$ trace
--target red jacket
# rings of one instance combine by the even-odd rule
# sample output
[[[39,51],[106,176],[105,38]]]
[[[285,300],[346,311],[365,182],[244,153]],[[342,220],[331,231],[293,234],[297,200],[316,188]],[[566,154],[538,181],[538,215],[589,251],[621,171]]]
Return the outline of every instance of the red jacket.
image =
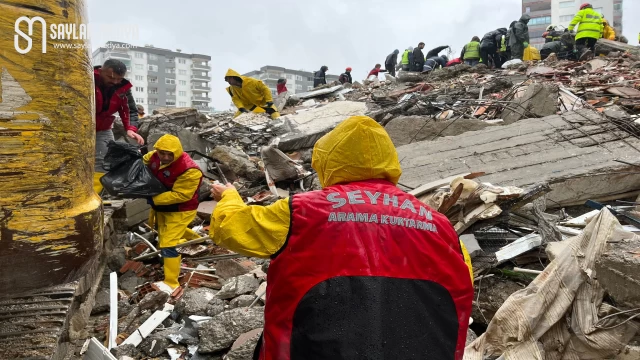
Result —
[[[386,70],[374,68],[374,69],[371,70],[367,76],[368,77],[372,75],[379,76],[377,75],[381,72],[386,72]]]
[[[446,67],[452,66],[460,64],[462,64],[462,60],[459,58],[455,58],[446,63]]]
[[[456,233],[447,218],[385,180],[368,180],[327,187],[323,190],[294,195],[290,199],[291,223],[286,243],[271,262],[266,294],[265,325],[260,352],[260,360],[291,360],[314,359],[348,360],[353,359],[401,359],[462,360],[473,295],[473,289]]]
[[[183,152],[181,156],[167,167],[160,169],[161,165],[160,159],[157,152],[150,157],[148,166],[156,177],[168,190],[172,189],[179,176],[188,170],[194,168],[200,170],[199,166],[195,163],[187,153]],[[160,212],[175,212],[195,210],[197,209],[199,204],[198,197],[198,191],[196,190],[191,199],[185,202],[177,204],[159,206],[155,205],[152,206],[155,211]],[[200,184],[202,180],[200,177]]]
[[[137,127],[130,125],[130,111],[126,94],[127,90],[131,89],[132,85],[128,80],[124,79],[122,85],[117,88],[109,100],[109,104],[107,109],[103,111],[103,106],[104,108],[102,89],[97,85],[101,82],[100,75],[100,71],[97,69],[94,70],[95,92],[96,116],[96,131],[111,130],[115,117],[114,115],[117,111],[126,130],[131,130],[137,133]]]
[[[288,91],[286,85],[286,83],[279,83],[281,84],[277,84],[277,93],[278,95],[284,92],[286,92]]]

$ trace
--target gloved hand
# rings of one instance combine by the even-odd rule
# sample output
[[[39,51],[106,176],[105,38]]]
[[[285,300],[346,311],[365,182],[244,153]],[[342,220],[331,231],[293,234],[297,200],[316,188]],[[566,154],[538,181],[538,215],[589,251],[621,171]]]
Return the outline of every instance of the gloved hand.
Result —
[[[246,110],[248,109],[242,108],[237,109],[242,113],[247,113],[250,111]]]
[[[528,42],[524,42],[523,45],[525,48],[529,47],[529,43]]]
[[[272,107],[263,107],[263,108],[267,114],[271,115],[272,114],[276,112],[276,110]]]
[[[269,107],[273,106],[274,103],[272,102],[268,102],[267,101],[266,106]]]
[[[147,200],[147,204],[152,205],[150,206],[155,206],[154,202],[152,197],[148,197]]]

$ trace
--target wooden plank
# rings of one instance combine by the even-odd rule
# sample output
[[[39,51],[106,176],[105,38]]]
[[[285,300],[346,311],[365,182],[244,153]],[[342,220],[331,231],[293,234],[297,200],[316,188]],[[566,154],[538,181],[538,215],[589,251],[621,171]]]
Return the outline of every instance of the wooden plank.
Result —
[[[456,175],[450,176],[446,178],[430,182],[410,191],[409,194],[413,195],[417,197],[431,191],[450,184],[453,180],[459,177],[464,177],[472,173],[463,173]]]
[[[142,342],[142,340],[152,333],[165,319],[169,317],[172,311],[174,306],[170,304],[165,304],[163,310],[155,311],[153,315],[148,319],[136,330],[120,345],[125,345],[129,344],[137,346]]]

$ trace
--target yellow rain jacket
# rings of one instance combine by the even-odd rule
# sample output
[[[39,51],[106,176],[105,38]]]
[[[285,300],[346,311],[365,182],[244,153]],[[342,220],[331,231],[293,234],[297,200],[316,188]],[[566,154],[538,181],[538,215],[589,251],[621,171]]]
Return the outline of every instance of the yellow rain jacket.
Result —
[[[523,61],[541,60],[541,56],[539,51],[540,50],[530,45],[524,50]]]
[[[605,39],[611,40],[615,40],[616,34],[614,28],[613,28],[608,24],[607,20],[603,20],[603,36],[601,36]]]
[[[586,8],[579,11],[571,22],[568,28],[569,31],[573,31],[576,26],[578,27],[575,38],[577,40],[583,38],[591,38],[598,39],[602,37],[604,28],[602,16],[592,8]]]
[[[227,93],[230,95],[234,104],[238,109],[242,108],[257,113],[264,113],[268,102],[272,103],[273,101],[271,90],[261,81],[253,78],[242,76],[237,72],[229,68],[224,77],[238,77],[242,79],[242,86],[230,86],[226,88]],[[276,111],[270,118],[275,119],[279,117],[278,109],[273,105],[269,106]],[[236,117],[242,113],[238,110],[233,117]]]
[[[155,224],[159,235],[159,244],[160,248],[168,248],[173,247],[185,241],[185,239],[193,239],[198,236],[187,227],[196,216],[197,210],[174,212],[155,212],[152,208],[149,218],[149,225],[153,227]],[[155,205],[170,205],[182,203],[190,200],[198,189],[202,175],[201,171],[197,169],[189,169],[178,177],[172,189],[163,193],[157,195],[152,198]],[[151,157],[157,150],[169,151],[174,154],[174,161],[180,157],[183,153],[183,149],[179,139],[173,135],[167,134],[159,138],[154,147],[155,150],[144,155],[143,160],[146,166],[148,165]],[[169,164],[160,166],[160,169],[166,168]]]
[[[377,124],[373,127],[367,116],[355,116],[346,120],[335,129],[320,139],[314,147],[312,158],[312,167],[317,171],[322,188],[337,184],[372,179],[384,179],[397,184],[401,174],[401,170],[394,146],[385,130]],[[269,206],[246,206],[237,191],[231,189],[224,192],[212,215],[210,234],[216,244],[247,256],[267,258],[277,253],[285,244],[289,230],[291,214],[288,198],[280,200]],[[471,279],[473,275],[470,260],[465,248],[462,253],[469,268]]]

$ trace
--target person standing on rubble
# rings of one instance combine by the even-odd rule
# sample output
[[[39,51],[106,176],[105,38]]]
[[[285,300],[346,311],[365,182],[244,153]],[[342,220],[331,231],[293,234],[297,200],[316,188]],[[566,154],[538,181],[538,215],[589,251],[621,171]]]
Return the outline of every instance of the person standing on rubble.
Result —
[[[525,48],[523,43],[529,43],[530,41],[528,27],[528,23],[532,17],[528,14],[523,14],[519,20],[513,24],[513,26],[510,30],[509,37],[509,41],[508,45],[510,46],[511,50],[512,59],[518,59],[522,60]]]
[[[314,77],[314,88],[322,85],[326,85],[326,72],[328,71],[328,67],[326,66],[322,66],[319,71],[315,72]]]
[[[137,134],[138,120],[138,114],[135,101],[131,92],[132,85],[125,77],[127,69],[125,64],[119,60],[109,59],[101,66],[94,67],[95,96],[96,113],[95,117],[96,121],[95,157],[93,183],[94,192],[100,194],[103,188],[100,179],[107,171],[104,167],[104,158],[108,149],[108,143],[115,140],[112,129],[115,119],[114,113],[118,113],[128,138],[135,140],[137,144],[144,145],[144,139]]]
[[[604,29],[604,26],[601,14],[595,11],[590,3],[585,3],[580,6],[580,9],[571,22],[568,29],[571,33],[577,25],[578,27],[575,38],[577,51],[579,60],[587,59],[595,54],[595,46],[598,39],[602,37]]]
[[[315,143],[311,166],[316,170],[323,189],[294,195],[265,207],[246,205],[233,185],[212,184],[212,195],[218,203],[212,215],[210,235],[215,243],[245,256],[271,258],[266,296],[264,332],[256,348],[255,359],[316,359],[349,360],[364,357],[371,359],[462,359],[473,295],[471,265],[454,229],[447,218],[396,186],[401,174],[397,152],[388,134],[382,126],[367,116],[352,116]]]
[[[396,68],[398,61],[397,62],[397,57],[399,53],[399,52],[398,48],[386,57],[385,62],[385,68],[388,73],[395,78],[396,74]]]
[[[482,63],[489,67],[499,67],[501,64],[500,60],[498,57],[498,47],[502,40],[502,36],[507,34],[507,28],[500,28],[484,35],[480,43],[480,55]]]
[[[255,113],[267,113],[271,119],[277,119],[280,115],[273,102],[271,91],[262,81],[248,77],[242,76],[232,69],[228,69],[224,79],[230,86],[226,88],[227,93],[231,96],[232,101],[238,110],[233,117],[237,117],[242,113],[254,112]]]
[[[423,53],[422,50],[425,46],[425,42],[420,42],[417,47],[413,50],[413,54],[412,71],[422,72],[425,62],[425,58]]]
[[[460,58],[462,58],[467,65],[474,66],[478,64],[480,59],[480,40],[477,36],[473,36],[470,42],[464,46],[461,52]]]
[[[183,149],[179,138],[169,134],[165,134],[154,144],[154,150],[144,155],[143,160],[158,180],[166,187],[167,191],[148,199],[148,203],[152,206],[148,224],[157,230],[160,251],[163,261],[164,281],[153,284],[160,290],[171,294],[179,285],[178,279],[180,272],[181,257],[175,246],[189,239],[195,238],[194,234],[188,227],[196,216],[198,205],[198,191],[203,175],[199,167]]]
[[[409,46],[404,52],[401,59],[401,67],[403,71],[410,71],[411,69],[411,64],[413,64],[413,47]]]
[[[374,68],[368,73],[367,78],[367,80],[370,76],[375,75],[373,76],[378,77],[378,74],[381,72],[386,72],[389,70],[382,70],[381,68],[381,64],[376,64]]]
[[[347,67],[345,70],[345,72],[340,75],[339,77],[339,81],[342,85],[343,84],[347,83],[352,84],[353,82],[351,73],[352,69],[351,67]]]
[[[280,94],[288,91],[287,87],[286,86],[286,79],[282,78],[277,80],[277,94],[280,95]]]

